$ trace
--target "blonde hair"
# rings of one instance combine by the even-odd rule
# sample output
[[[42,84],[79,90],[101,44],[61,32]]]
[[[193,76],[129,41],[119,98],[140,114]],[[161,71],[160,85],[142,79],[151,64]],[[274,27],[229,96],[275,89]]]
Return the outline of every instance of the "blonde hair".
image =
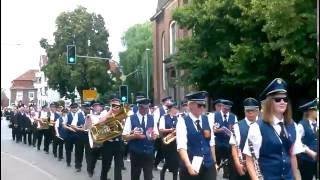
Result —
[[[272,124],[273,120],[274,110],[273,100],[273,96],[267,96],[266,100],[264,101],[263,108],[262,117],[263,121],[267,123]],[[287,107],[284,113],[283,112],[284,122],[285,124],[289,124],[292,123],[292,110],[290,101],[288,101],[287,106]]]

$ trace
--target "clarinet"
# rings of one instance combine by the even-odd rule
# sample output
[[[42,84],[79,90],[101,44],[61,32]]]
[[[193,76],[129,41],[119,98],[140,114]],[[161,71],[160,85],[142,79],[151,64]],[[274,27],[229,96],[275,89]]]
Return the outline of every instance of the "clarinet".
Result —
[[[252,156],[253,161],[256,174],[257,175],[259,180],[263,180],[264,179],[260,169],[258,161],[255,155],[254,148],[253,150],[253,145],[252,141],[248,138],[248,143],[250,152]]]
[[[235,129],[231,128],[232,135],[235,141],[235,146],[237,150],[240,163],[245,167],[245,160],[243,158],[241,150],[238,145],[238,143],[235,135],[234,130]]]

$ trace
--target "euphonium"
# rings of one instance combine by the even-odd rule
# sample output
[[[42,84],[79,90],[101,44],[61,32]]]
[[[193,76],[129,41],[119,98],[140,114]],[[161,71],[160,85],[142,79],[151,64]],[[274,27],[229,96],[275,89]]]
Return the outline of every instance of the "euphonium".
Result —
[[[174,130],[174,131],[166,135],[163,139],[163,143],[167,145],[174,141],[176,138],[176,130]]]
[[[95,143],[100,144],[104,142],[105,141],[110,140],[121,135],[123,130],[122,120],[127,118],[130,107],[128,106],[124,107],[123,106],[119,112],[119,113],[111,115],[113,116],[108,118],[104,121],[96,124],[91,127],[90,131],[92,138]]]
[[[44,129],[48,129],[49,127],[50,122],[49,118],[41,118],[41,128]]]

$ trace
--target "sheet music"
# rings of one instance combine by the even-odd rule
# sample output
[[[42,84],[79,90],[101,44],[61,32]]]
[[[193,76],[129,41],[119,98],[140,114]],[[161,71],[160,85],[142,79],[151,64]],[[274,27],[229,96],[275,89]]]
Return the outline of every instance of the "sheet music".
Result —
[[[201,165],[203,161],[203,157],[199,156],[194,156],[192,162],[192,168],[198,173],[199,173]]]

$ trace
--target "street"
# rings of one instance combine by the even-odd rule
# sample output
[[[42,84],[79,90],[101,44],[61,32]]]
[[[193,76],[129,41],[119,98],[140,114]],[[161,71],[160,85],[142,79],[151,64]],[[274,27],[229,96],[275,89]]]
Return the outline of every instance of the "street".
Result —
[[[2,119],[1,122],[1,179],[8,180],[19,180],[23,179],[30,180],[28,179],[37,180],[47,179],[52,180],[69,180],[73,179],[80,180],[100,180],[101,161],[98,161],[95,169],[95,173],[93,177],[89,178],[86,171],[86,164],[84,159],[83,163],[82,172],[75,172],[74,163],[74,156],[72,156],[72,162],[71,167],[67,167],[65,160],[59,162],[55,157],[54,159],[51,149],[49,154],[45,154],[43,150],[37,151],[35,147],[30,147],[22,143],[17,143],[12,140],[11,133],[11,129],[8,128],[8,121]],[[127,170],[122,171],[123,180],[130,180],[130,162],[124,161]],[[154,175],[154,179],[160,179],[160,171],[153,171]],[[113,168],[109,172],[108,177],[113,180]],[[167,180],[172,179],[171,173],[167,172],[166,177]],[[141,179],[143,179],[141,175]]]

